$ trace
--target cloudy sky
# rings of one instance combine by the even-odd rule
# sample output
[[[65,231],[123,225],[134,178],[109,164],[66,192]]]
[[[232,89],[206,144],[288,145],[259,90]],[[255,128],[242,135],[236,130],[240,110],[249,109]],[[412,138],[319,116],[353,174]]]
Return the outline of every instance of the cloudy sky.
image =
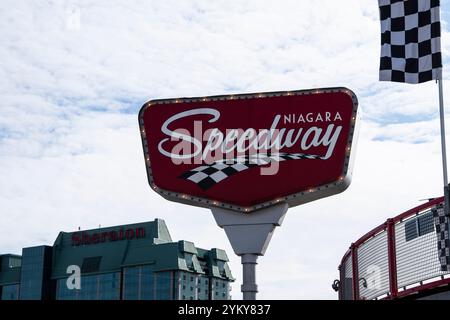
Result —
[[[380,40],[377,0],[297,0],[293,1],[239,0],[63,1],[2,0],[0,8],[0,253],[20,253],[22,247],[52,243],[60,230],[68,231],[137,222],[164,218],[174,239],[192,241],[199,247],[218,247],[227,250],[236,282],[233,286],[233,298],[240,298],[241,271],[239,258],[234,254],[223,231],[219,229],[209,211],[165,201],[148,188],[136,113],[147,99],[344,86],[350,88],[357,94],[363,115],[352,184],[345,193],[290,210],[281,228],[277,229],[266,255],[259,260],[258,273],[259,297],[267,299],[337,299],[330,285],[338,276],[337,265],[350,244],[370,229],[403,211],[419,204],[420,199],[442,195],[437,86],[433,81],[419,86],[377,82]],[[450,19],[450,5],[442,0],[444,65],[449,62],[450,36],[447,24]],[[450,103],[450,76],[445,72],[446,101]]]

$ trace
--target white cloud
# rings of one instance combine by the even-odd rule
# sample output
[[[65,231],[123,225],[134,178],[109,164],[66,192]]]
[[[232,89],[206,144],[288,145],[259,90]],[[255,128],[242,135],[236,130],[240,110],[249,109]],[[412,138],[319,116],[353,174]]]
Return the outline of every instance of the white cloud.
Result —
[[[290,210],[283,226],[277,230],[265,257],[260,258],[258,277],[261,298],[337,298],[330,286],[337,273],[337,265],[351,242],[384,220],[418,204],[417,200],[442,194],[439,135],[437,117],[437,87],[432,83],[414,86],[377,82],[379,43],[378,10],[373,0],[346,0],[344,5],[333,0],[305,1],[176,1],[158,1],[115,3],[108,1],[29,2],[3,1],[0,5],[0,156],[0,252],[20,252],[20,248],[43,243],[51,244],[59,231],[153,220],[157,217],[165,219],[174,238],[194,241],[198,247],[224,247],[230,256],[233,274],[238,278],[232,296],[240,298],[240,260],[234,256],[223,231],[219,230],[208,210],[188,207],[168,202],[151,192],[147,184],[137,120],[137,110],[147,100],[155,98],[294,89],[331,86],[347,86],[357,93],[364,116],[358,147],[353,184],[345,193]],[[73,13],[70,8],[79,10],[79,26],[67,27]],[[446,58],[450,43],[450,35],[446,31],[442,40]]]

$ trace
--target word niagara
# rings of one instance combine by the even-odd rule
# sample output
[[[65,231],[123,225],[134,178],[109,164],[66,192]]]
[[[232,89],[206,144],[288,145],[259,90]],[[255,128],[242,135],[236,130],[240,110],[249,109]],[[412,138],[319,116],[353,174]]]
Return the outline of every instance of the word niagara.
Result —
[[[343,127],[341,115],[337,112],[312,113],[295,115],[276,115],[268,129],[228,129],[224,132],[217,128],[209,129],[203,132],[203,122],[198,120],[198,116],[208,117],[207,123],[214,123],[218,121],[221,115],[218,110],[211,108],[201,108],[187,111],[176,114],[167,119],[161,126],[161,131],[166,137],[159,141],[158,149],[161,154],[174,160],[182,162],[194,159],[199,163],[212,162],[226,155],[276,152],[284,148],[297,148],[299,152],[306,152],[312,148],[323,147],[325,154],[320,155],[324,161],[332,156]],[[176,128],[177,122],[186,118],[191,118],[194,126],[194,134],[183,128]],[[297,128],[280,127],[283,125],[296,125]],[[178,142],[175,146],[169,142]],[[319,122],[322,127],[318,127]],[[326,127],[322,129],[324,123]]]

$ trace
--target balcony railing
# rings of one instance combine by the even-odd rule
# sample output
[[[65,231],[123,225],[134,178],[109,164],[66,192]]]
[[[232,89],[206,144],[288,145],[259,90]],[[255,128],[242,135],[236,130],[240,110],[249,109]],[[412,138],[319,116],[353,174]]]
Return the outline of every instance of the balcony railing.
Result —
[[[339,300],[364,300],[401,298],[421,291],[450,283],[450,271],[442,271],[437,246],[437,237],[434,219],[437,210],[442,210],[443,198],[437,198],[388,220],[365,235],[353,244],[344,256],[339,267],[340,272],[339,293]]]

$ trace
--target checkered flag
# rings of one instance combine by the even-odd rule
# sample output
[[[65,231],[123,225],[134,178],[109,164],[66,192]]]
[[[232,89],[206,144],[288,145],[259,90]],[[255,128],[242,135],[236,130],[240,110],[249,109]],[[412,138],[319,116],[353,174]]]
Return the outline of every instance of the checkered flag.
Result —
[[[445,213],[442,205],[437,207],[432,210],[433,214],[437,238],[438,253],[442,271],[450,271],[450,251],[449,228],[449,217]]]
[[[267,165],[275,161],[280,162],[292,160],[323,160],[323,157],[315,155],[310,155],[299,153],[277,153],[275,154],[257,154],[242,156],[232,159],[225,159],[217,161],[210,165],[204,165],[185,172],[179,178],[185,179],[195,183],[204,190],[208,190],[209,189],[218,183],[240,172],[256,167]]]
[[[440,39],[441,35],[440,18],[440,0],[378,0],[380,9],[381,29],[381,44],[380,81],[388,81],[410,83],[414,84],[442,78],[442,69],[441,46]]]

